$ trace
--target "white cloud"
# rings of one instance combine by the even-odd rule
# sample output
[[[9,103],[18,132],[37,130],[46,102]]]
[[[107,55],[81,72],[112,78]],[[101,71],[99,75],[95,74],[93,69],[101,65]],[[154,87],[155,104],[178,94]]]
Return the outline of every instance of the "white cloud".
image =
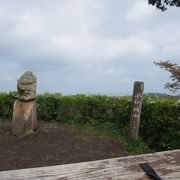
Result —
[[[155,10],[155,9],[150,6],[147,5],[147,0],[137,0],[129,10],[126,17],[128,19],[126,20],[133,21],[144,21],[153,16],[153,14]]]
[[[6,77],[0,79],[0,84],[6,82],[6,86],[1,87],[1,89],[8,90],[12,88],[12,84],[16,84],[15,80],[24,70],[33,70],[38,76],[39,84],[38,86],[39,92],[44,91],[57,92],[59,88],[65,93],[82,93],[91,92],[122,93],[128,91],[133,81],[142,79],[150,83],[156,80],[157,72],[153,71],[154,65],[152,65],[153,61],[158,58],[179,56],[180,41],[179,30],[180,32],[179,19],[179,12],[176,12],[176,16],[170,11],[168,19],[166,14],[157,16],[156,9],[148,4],[146,0],[131,0],[127,2],[115,0],[112,2],[108,0],[61,0],[63,1],[55,0],[24,1],[19,0],[15,1],[0,1],[0,48],[1,78],[5,73]],[[165,76],[161,76],[157,84],[162,80]],[[152,75],[149,67],[149,65],[152,69]],[[156,87],[162,90],[163,87]],[[149,74],[148,76],[146,70]]]
[[[41,17],[36,14],[26,13],[27,14],[22,14],[22,15],[18,17],[17,23],[13,31],[12,30],[13,35],[19,37],[17,38],[22,38],[26,40],[31,40],[33,38],[37,38],[42,35],[43,27],[43,23]]]
[[[142,31],[137,33],[136,37],[139,39],[140,38],[144,39],[146,41],[151,42],[151,43],[153,46],[153,51],[154,57],[157,61],[157,57],[158,58],[162,60],[167,60],[167,59],[175,62],[180,63],[179,56],[180,58],[180,50],[179,52],[180,46],[180,38],[179,34],[180,30],[180,25],[175,22],[171,22],[165,21],[165,22],[153,30],[148,30]]]

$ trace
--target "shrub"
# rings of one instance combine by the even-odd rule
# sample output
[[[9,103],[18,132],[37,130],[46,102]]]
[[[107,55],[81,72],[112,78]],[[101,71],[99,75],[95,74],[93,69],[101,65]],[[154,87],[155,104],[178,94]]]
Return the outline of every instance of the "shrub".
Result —
[[[128,123],[129,115],[128,111],[130,110],[130,102],[127,97],[111,97],[94,95],[92,96],[79,95],[71,96],[63,96],[48,94],[38,96],[37,101],[38,107],[37,109],[38,119],[42,120],[49,121],[53,120],[61,122],[72,122],[77,123],[86,124],[90,123],[95,125],[101,123],[114,123],[118,126],[122,128],[127,127]]]
[[[15,90],[14,92],[4,93],[0,93],[0,120],[10,120],[12,118],[13,106],[15,100],[17,96],[17,92]]]
[[[180,141],[177,139],[180,139],[180,111],[179,100],[176,98],[172,98],[148,97],[144,97],[141,118],[140,131],[140,135],[144,140],[150,147],[151,148],[157,150],[169,150],[173,149],[180,148]]]

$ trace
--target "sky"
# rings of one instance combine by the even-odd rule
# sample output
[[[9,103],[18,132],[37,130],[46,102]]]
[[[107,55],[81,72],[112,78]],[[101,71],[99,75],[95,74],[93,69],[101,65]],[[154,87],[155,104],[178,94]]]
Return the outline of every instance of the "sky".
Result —
[[[162,12],[154,7],[149,5],[147,0],[130,0],[126,1],[114,0],[14,0],[0,0],[0,92],[11,91],[15,91],[18,78],[26,71],[32,71],[37,77],[37,93],[61,93],[65,95],[78,94],[126,95],[132,94],[134,81],[144,81],[144,92],[171,93],[166,89],[164,89],[164,84],[170,81],[168,72],[161,69],[153,64],[154,61],[165,60],[169,60],[174,63],[180,64],[180,8],[169,7],[167,11]]]

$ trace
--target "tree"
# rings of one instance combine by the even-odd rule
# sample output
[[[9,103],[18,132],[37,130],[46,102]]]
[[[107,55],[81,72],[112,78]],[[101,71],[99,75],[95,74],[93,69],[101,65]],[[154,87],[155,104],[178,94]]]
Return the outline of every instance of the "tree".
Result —
[[[148,0],[148,3],[152,5],[157,7],[157,8],[162,10],[163,11],[167,10],[167,6],[173,6],[180,7],[180,0]]]
[[[166,88],[173,92],[174,93],[178,90],[180,89],[180,67],[179,65],[174,63],[174,64],[168,61],[162,61],[158,62],[154,61],[154,64],[159,66],[161,68],[170,72],[171,74],[169,78],[173,79],[172,80],[172,81],[170,84],[169,82],[165,84],[165,88]]]

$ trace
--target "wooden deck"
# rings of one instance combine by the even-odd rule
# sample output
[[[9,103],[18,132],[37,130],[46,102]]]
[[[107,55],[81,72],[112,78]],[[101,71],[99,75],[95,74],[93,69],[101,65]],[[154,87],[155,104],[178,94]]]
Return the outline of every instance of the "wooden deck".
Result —
[[[0,172],[0,180],[26,180],[24,179],[33,180],[51,180],[58,179],[60,180],[79,179],[83,180],[88,179],[92,180],[117,179],[127,180],[144,179],[150,179],[143,171],[140,167],[138,163],[143,163],[145,162],[150,164],[162,179],[169,179],[180,180],[180,148],[179,150],[160,152],[151,154],[123,157],[94,161],[72,164],[60,165],[56,166],[42,167],[26,169],[14,170],[8,171],[4,171]]]

